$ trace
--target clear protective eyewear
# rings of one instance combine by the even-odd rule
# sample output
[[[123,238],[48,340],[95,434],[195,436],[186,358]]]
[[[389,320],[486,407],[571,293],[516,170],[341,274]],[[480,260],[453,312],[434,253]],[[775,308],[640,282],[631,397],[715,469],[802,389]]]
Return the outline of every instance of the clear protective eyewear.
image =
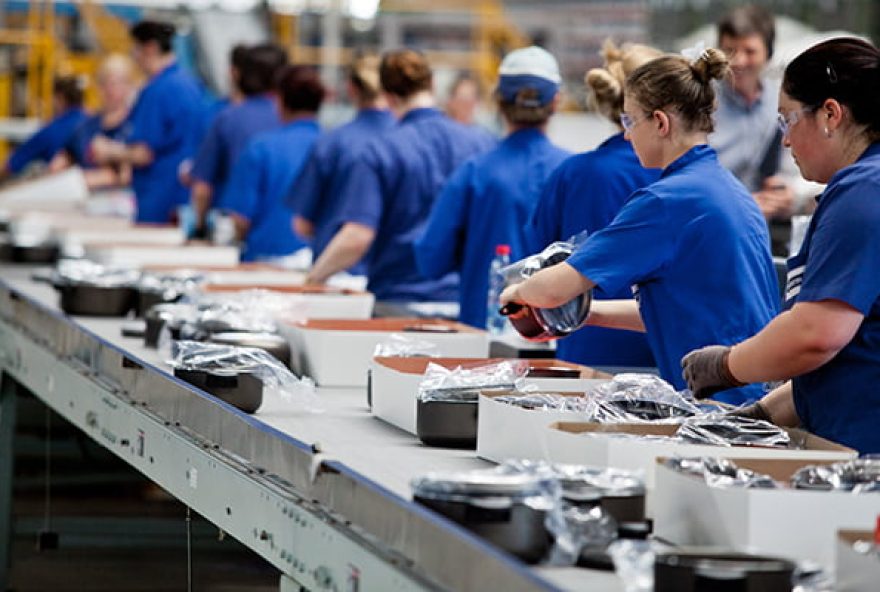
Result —
[[[779,113],[777,116],[777,122],[779,129],[784,137],[787,137],[792,127],[802,119],[802,114],[810,112],[815,109],[811,107],[802,107],[802,108],[790,111],[786,113]]]
[[[620,116],[620,122],[626,133],[627,132],[631,132],[635,125],[643,120],[648,118],[650,115],[645,115],[639,118],[635,118],[624,112],[622,112]]]

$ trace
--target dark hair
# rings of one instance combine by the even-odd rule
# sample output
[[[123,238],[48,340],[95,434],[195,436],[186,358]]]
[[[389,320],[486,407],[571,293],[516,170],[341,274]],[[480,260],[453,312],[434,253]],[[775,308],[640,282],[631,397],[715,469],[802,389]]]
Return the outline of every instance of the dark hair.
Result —
[[[297,65],[290,65],[283,68],[278,75],[276,86],[280,99],[286,110],[293,112],[304,111],[315,113],[319,110],[326,93],[325,88],[316,70],[310,67]]]
[[[84,84],[82,80],[76,77],[69,76],[56,78],[53,83],[53,94],[62,98],[68,108],[73,107],[82,107],[84,96]]]
[[[773,14],[763,7],[756,5],[745,5],[734,9],[728,13],[719,21],[717,26],[719,41],[724,36],[739,38],[755,35],[761,36],[768,53],[768,57],[772,56],[775,42],[775,20]]]
[[[247,54],[250,48],[248,45],[241,43],[237,43],[231,50],[229,54],[229,61],[231,66],[240,72],[246,67]]]
[[[432,86],[432,72],[429,64],[423,53],[410,49],[404,49],[387,52],[383,55],[380,65],[380,82],[384,91],[403,98],[410,97],[416,93],[425,90],[430,90]]]
[[[540,95],[536,89],[524,88],[518,92],[514,101],[506,101],[498,97],[497,101],[499,109],[509,122],[518,126],[539,127],[545,124],[555,112],[553,102],[543,105],[534,105]]]
[[[288,63],[286,51],[278,45],[270,43],[263,43],[246,49],[242,65],[239,69],[238,87],[245,96],[252,96],[271,91],[279,70]]]
[[[175,27],[170,23],[158,21],[144,20],[134,25],[130,30],[131,37],[139,43],[144,44],[152,41],[156,43],[162,53],[167,53],[171,52],[173,39],[175,34]]]
[[[712,81],[726,76],[729,71],[728,59],[723,52],[715,48],[708,48],[694,63],[679,55],[668,55],[650,61],[636,69],[627,79],[625,85],[625,94],[630,96],[649,112],[671,108],[677,112],[689,130],[712,132],[714,128],[712,117],[715,107],[715,94]]]
[[[847,107],[856,123],[868,126],[868,132],[872,140],[880,138],[880,113],[877,108],[880,103],[880,51],[873,45],[858,38],[837,38],[818,44],[803,52],[792,61],[785,70],[782,86],[783,91],[790,97],[813,109],[818,109],[826,99],[833,99]]]

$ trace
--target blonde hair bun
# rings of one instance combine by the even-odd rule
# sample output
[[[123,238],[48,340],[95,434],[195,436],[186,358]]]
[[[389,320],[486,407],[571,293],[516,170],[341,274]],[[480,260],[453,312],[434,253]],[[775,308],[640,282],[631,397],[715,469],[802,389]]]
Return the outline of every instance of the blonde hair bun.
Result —
[[[727,76],[730,71],[729,61],[725,53],[716,48],[707,48],[697,60],[691,64],[691,68],[698,80],[703,84],[707,84],[713,80],[720,80]]]

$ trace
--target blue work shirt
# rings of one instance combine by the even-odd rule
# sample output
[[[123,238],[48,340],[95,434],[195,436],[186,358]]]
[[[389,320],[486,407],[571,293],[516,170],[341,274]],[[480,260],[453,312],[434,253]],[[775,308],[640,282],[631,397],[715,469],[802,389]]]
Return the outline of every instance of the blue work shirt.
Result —
[[[612,294],[633,284],[649,342],[662,377],[679,389],[686,388],[680,365],[681,358],[690,351],[711,344],[733,345],[758,333],[775,315],[778,304],[778,285],[769,248],[769,236],[764,218],[752,196],[738,180],[719,164],[714,150],[705,144],[694,147],[665,168],[659,180],[635,193],[608,227],[592,235],[567,260],[577,271]],[[739,405],[760,398],[764,393],[761,383],[717,393],[716,400]]]
[[[841,301],[858,310],[865,317],[852,340],[828,362],[816,369],[793,379],[794,400],[797,413],[805,429],[825,438],[851,447],[862,453],[880,453],[880,305],[880,206],[876,198],[880,189],[880,143],[874,143],[866,150],[855,164],[836,172],[821,196],[799,253],[790,259],[786,296],[786,309],[799,302]]]
[[[77,128],[88,116],[82,108],[77,107],[69,109],[52,120],[22,144],[15,149],[9,158],[6,166],[10,173],[16,174],[20,173],[31,163],[37,161],[50,162],[55,155],[67,145]]]
[[[146,144],[153,153],[153,161],[147,166],[133,168],[132,183],[137,203],[136,221],[142,223],[166,223],[172,219],[178,206],[189,201],[188,191],[178,180],[178,169],[181,163],[192,154],[202,122],[202,95],[198,84],[175,62],[153,77],[140,93],[129,117],[130,133],[127,144]]]
[[[396,123],[390,111],[375,109],[361,109],[351,122],[341,126],[319,138],[305,166],[290,190],[287,203],[294,212],[312,223],[315,228],[311,246],[315,261],[339,229],[334,222],[338,213],[342,191],[357,157],[366,144],[378,135],[387,131]],[[359,275],[365,273],[365,268],[361,263],[348,270]]]
[[[435,108],[420,108],[409,111],[397,126],[368,144],[355,163],[342,191],[343,197],[337,224],[357,223],[376,230],[376,236],[366,256],[368,287],[378,300],[403,302],[436,301],[456,301],[458,296],[458,277],[452,273],[438,279],[426,279],[417,270],[413,248],[414,240],[421,235],[434,202],[442,186],[456,168],[469,158],[492,148],[496,143],[482,133],[453,121]]]
[[[551,176],[528,224],[527,233],[530,240],[529,252],[538,252],[553,242],[566,240],[583,231],[593,234],[609,225],[635,190],[651,184],[659,178],[661,170],[643,168],[630,144],[620,132],[609,138],[593,151],[573,156],[560,165]],[[587,365],[653,367],[655,362],[645,335],[637,332],[589,326],[582,328],[574,334],[557,342],[557,358]],[[610,294],[598,286],[593,291],[593,299],[632,299],[632,292],[628,286]]]
[[[287,124],[280,128],[256,135],[246,146],[232,170],[223,200],[225,207],[249,220],[250,226],[240,256],[244,262],[291,254],[305,245],[294,235],[292,228],[292,212],[285,199],[291,185],[301,170],[319,135],[320,130],[315,120],[299,120]]]
[[[250,139],[261,132],[277,128],[281,123],[273,99],[264,95],[249,97],[239,104],[229,105],[215,117],[202,140],[195,157],[191,174],[194,179],[212,185],[215,206],[223,207],[222,198],[226,195],[225,186],[231,170],[235,165],[239,155]]]
[[[439,278],[453,271],[460,272],[460,321],[485,329],[487,314],[488,273],[497,245],[506,243],[511,249],[511,261],[518,260],[529,254],[525,225],[540,196],[547,179],[554,170],[570,153],[553,145],[541,130],[525,129],[511,134],[489,153],[475,157],[456,170],[444,187],[433,207],[425,232],[415,243],[416,262],[422,275],[429,278]]]
[[[104,127],[102,121],[103,117],[100,113],[84,119],[74,131],[70,139],[65,146],[64,149],[74,163],[85,168],[93,168],[97,166],[89,154],[89,146],[97,136],[102,136],[115,141],[125,142],[130,125],[124,121],[115,126]]]

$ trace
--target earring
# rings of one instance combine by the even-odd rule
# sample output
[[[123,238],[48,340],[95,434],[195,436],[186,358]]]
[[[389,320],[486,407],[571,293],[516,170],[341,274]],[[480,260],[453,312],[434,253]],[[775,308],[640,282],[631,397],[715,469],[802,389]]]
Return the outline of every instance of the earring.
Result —
[[[824,131],[824,133],[827,138],[831,138],[832,137],[832,133],[826,126],[823,131]]]

